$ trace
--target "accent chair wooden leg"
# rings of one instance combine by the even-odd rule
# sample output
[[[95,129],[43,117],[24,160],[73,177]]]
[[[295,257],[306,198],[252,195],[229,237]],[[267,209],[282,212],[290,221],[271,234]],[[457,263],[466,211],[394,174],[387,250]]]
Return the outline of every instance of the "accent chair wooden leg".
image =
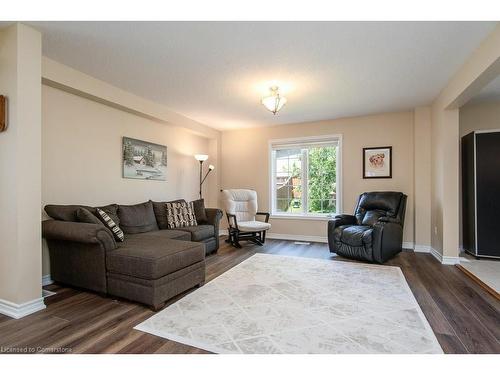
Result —
[[[242,247],[240,243],[239,242],[239,236],[237,232],[235,233],[234,233],[232,245],[237,248],[241,248]]]
[[[225,241],[227,243],[232,243],[232,233],[230,228],[228,228],[228,235]]]

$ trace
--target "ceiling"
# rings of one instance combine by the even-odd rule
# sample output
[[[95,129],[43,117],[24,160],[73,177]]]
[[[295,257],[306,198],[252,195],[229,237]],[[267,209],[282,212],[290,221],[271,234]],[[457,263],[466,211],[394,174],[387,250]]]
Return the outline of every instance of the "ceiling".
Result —
[[[470,54],[495,26],[496,22],[27,22],[43,33],[43,55],[128,91],[164,105],[171,109],[206,125],[219,129],[229,129],[321,120],[408,109],[431,102]],[[282,87],[289,101],[275,117],[260,104],[260,99],[274,80]]]
[[[496,101],[500,100],[500,76],[498,76],[487,85],[475,96],[466,104],[473,104],[485,102]]]

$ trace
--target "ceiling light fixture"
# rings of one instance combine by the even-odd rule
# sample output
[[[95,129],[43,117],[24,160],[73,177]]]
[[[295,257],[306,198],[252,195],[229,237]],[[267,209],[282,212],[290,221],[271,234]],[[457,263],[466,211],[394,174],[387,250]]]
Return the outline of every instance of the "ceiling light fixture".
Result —
[[[286,98],[280,95],[278,86],[272,86],[270,89],[270,95],[262,98],[261,103],[270,111],[275,115],[276,115],[279,110],[286,104],[287,100]]]

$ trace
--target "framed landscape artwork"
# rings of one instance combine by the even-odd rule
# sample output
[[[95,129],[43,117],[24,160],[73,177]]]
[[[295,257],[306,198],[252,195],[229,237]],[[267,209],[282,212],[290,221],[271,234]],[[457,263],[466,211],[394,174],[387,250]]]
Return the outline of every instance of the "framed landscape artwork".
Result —
[[[376,178],[392,178],[392,146],[385,147],[377,147],[363,148],[363,179]]]
[[[123,155],[122,160],[122,177],[125,178],[149,180],[158,180],[165,181],[167,168],[167,147],[165,146],[126,137],[123,137],[122,146]]]

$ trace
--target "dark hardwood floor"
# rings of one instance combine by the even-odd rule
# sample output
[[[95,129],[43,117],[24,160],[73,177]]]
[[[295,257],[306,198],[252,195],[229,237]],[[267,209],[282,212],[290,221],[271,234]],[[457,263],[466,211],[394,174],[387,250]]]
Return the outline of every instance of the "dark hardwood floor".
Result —
[[[13,348],[25,352],[111,353],[206,353],[201,350],[138,331],[132,328],[155,313],[146,307],[131,302],[115,300],[87,292],[56,285],[45,287],[58,293],[46,299],[47,309],[18,320],[0,315],[0,352]],[[387,263],[401,268],[415,296],[437,337],[445,353],[500,353],[500,303],[454,266],[443,266],[429,254],[422,254],[405,251]],[[247,244],[241,249],[234,249],[223,242],[218,254],[207,258],[207,280],[211,280],[257,252],[329,259],[337,261],[346,260],[329,253],[326,244],[297,245],[292,242],[268,239],[264,247]]]

